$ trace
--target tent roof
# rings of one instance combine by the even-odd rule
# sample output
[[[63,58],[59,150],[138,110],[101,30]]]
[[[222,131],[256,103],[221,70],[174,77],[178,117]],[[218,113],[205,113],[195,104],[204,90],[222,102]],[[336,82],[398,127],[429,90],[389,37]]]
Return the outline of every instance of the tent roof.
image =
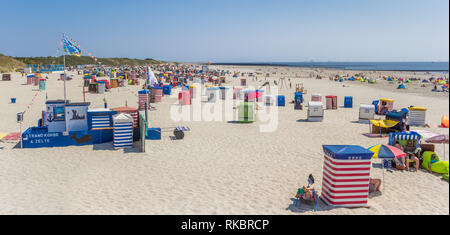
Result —
[[[372,124],[378,127],[386,128],[390,128],[393,127],[399,123],[399,121],[389,120],[370,120]]]
[[[366,160],[371,159],[374,153],[360,146],[356,145],[323,145],[323,149],[325,154],[330,157],[335,159],[346,160]]]
[[[123,113],[119,113],[121,114],[114,115],[113,118],[114,122],[133,122],[133,119],[131,115],[129,114]]]

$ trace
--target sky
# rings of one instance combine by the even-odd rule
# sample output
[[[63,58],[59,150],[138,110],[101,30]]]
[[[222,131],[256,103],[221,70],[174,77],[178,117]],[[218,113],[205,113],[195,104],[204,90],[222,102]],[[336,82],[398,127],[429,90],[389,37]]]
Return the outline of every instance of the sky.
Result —
[[[11,56],[55,56],[63,32],[78,42],[84,50],[97,57],[110,57],[151,58],[168,61],[189,62],[292,62],[311,61],[449,61],[449,0],[241,0],[78,0],[74,1],[48,0],[31,1],[27,0],[0,0],[0,53]]]

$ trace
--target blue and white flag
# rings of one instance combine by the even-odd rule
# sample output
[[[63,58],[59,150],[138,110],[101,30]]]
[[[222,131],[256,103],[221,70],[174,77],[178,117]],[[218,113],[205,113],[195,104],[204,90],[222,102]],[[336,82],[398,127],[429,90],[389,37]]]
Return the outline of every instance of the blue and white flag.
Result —
[[[63,48],[64,52],[65,52],[70,55],[75,55],[79,57],[81,56],[82,52],[80,48],[80,45],[76,44],[73,40],[68,38],[64,35],[62,40],[63,44]]]

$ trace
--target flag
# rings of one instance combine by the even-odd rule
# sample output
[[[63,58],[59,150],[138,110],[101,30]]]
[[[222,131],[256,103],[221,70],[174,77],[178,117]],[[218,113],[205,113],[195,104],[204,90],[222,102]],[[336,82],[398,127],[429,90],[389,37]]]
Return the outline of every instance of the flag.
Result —
[[[82,53],[79,45],[75,43],[74,43],[72,39],[69,39],[63,35],[63,39],[62,40],[63,44],[63,48],[64,52],[65,52],[70,55],[75,55],[79,57],[80,57]]]
[[[148,67],[148,72],[149,70],[148,76],[148,80],[150,85],[153,85],[157,83],[158,82],[153,72],[150,67],[149,65]]]

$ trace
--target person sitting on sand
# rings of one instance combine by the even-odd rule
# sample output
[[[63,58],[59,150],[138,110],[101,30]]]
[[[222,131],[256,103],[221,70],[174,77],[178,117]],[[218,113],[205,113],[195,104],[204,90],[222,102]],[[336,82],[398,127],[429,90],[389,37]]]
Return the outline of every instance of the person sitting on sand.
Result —
[[[399,158],[395,158],[394,161],[396,165],[396,169],[400,170],[404,170],[406,167],[406,161],[405,157],[397,157]],[[395,147],[403,151],[403,147],[399,144],[398,140],[394,146]]]
[[[420,153],[420,148],[416,148],[414,141],[415,140],[408,140],[407,142],[407,146],[405,146],[403,151],[408,155],[406,163],[406,168],[409,172],[411,162],[409,161],[414,161],[415,165],[416,173],[418,170],[420,165],[420,161],[418,157],[416,154]]]
[[[381,179],[376,179],[370,178],[369,185],[369,192],[373,193],[377,191],[381,191],[379,189],[381,185]]]

